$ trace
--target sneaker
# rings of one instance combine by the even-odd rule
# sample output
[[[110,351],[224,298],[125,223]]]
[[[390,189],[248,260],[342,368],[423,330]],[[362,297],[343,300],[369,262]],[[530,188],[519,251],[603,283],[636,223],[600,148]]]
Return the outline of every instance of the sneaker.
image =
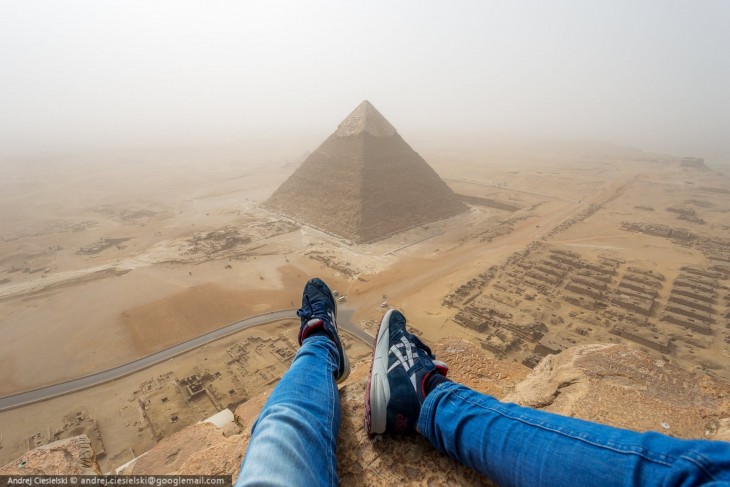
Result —
[[[339,354],[339,366],[335,376],[338,383],[344,381],[350,374],[350,364],[338,334],[338,328],[336,322],[337,306],[335,298],[327,284],[319,278],[313,278],[306,283],[303,291],[302,306],[297,312],[297,316],[301,318],[301,326],[298,337],[300,347],[304,339],[317,330],[321,330],[336,344]]]
[[[383,316],[375,342],[372,363],[365,401],[365,427],[368,434],[380,434],[386,431],[398,433],[415,433],[421,407],[426,397],[425,385],[428,378],[435,372],[446,376],[448,368],[444,363],[436,360],[430,349],[416,336],[406,331],[406,318],[398,311],[392,308]]]

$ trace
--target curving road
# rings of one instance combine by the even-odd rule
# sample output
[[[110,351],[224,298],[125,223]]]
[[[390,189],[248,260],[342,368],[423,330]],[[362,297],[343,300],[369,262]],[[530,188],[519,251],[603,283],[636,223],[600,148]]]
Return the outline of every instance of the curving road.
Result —
[[[0,412],[96,386],[137,372],[211,342],[248,328],[287,319],[298,319],[293,308],[254,316],[234,323],[128,363],[106,370],[75,379],[6,396],[0,398]],[[338,324],[344,330],[371,347],[375,338],[358,327],[350,320],[354,311],[340,308]]]

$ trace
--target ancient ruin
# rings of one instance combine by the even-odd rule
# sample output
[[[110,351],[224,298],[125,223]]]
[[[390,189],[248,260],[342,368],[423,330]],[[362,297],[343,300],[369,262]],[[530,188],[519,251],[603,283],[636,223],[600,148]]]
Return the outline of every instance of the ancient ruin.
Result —
[[[718,294],[726,289],[725,274],[712,269],[698,266],[684,266],[674,279],[670,292],[664,291],[667,278],[657,268],[629,265],[619,258],[598,254],[597,259],[565,248],[542,244],[531,244],[530,248],[514,253],[502,266],[493,266],[455,289],[442,304],[459,309],[453,321],[470,332],[483,348],[500,358],[510,357],[531,369],[545,356],[558,353],[576,344],[586,343],[626,341],[663,357],[693,355],[700,350],[709,350],[722,320],[718,312],[720,307]],[[707,361],[714,372],[726,368]],[[730,294],[723,297],[730,305]]]
[[[416,152],[404,141],[393,126],[367,101],[363,101],[338,127],[267,200],[264,206],[300,222],[334,235],[359,243],[375,241],[410,228],[444,218],[465,211],[467,207]]]

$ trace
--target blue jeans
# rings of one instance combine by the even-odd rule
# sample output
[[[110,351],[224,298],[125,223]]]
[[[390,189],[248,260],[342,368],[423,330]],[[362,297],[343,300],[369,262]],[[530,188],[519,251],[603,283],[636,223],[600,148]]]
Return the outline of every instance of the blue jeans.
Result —
[[[701,485],[730,486],[730,443],[701,440],[680,440],[657,433],[638,433],[504,403],[458,384],[448,382],[438,386],[428,395],[420,413],[418,429],[437,449],[491,478],[501,486],[584,486],[645,485],[680,486]],[[338,362],[335,345],[326,337],[314,336],[305,340],[288,371],[274,390],[253,428],[252,436],[236,485],[245,485],[336,485],[336,439],[339,431],[340,409],[334,374]]]
[[[333,342],[326,336],[311,336],[304,341],[288,370],[274,389],[252,429],[252,435],[235,487],[247,485],[264,486],[306,486],[337,485],[336,456],[336,441],[340,425],[340,402],[334,374],[338,366],[338,351]]]
[[[620,485],[661,486],[730,485],[730,443],[702,440],[681,440],[658,433],[639,433],[545,412],[499,401],[490,396],[477,393],[462,385],[447,382],[436,387],[426,398],[419,417],[418,430],[440,451],[473,468],[503,486],[611,486]]]

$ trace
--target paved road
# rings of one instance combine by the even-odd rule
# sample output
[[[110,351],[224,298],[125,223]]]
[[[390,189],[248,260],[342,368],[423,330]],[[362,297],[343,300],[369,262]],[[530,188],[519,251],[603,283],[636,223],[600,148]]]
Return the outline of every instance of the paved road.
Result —
[[[298,319],[293,308],[254,316],[223,327],[203,335],[173,346],[123,365],[75,379],[7,396],[0,398],[0,411],[7,410],[85,389],[129,375],[229,335],[248,328],[285,319]],[[351,319],[353,311],[342,307],[338,313],[338,323],[340,327],[365,343],[369,346],[373,345],[374,338],[366,332],[355,325]]]
[[[354,314],[354,309],[343,307],[345,306],[339,306],[337,320],[339,327],[353,336],[359,339],[369,347],[373,347],[374,343],[375,337],[358,326],[352,321],[352,317]]]

